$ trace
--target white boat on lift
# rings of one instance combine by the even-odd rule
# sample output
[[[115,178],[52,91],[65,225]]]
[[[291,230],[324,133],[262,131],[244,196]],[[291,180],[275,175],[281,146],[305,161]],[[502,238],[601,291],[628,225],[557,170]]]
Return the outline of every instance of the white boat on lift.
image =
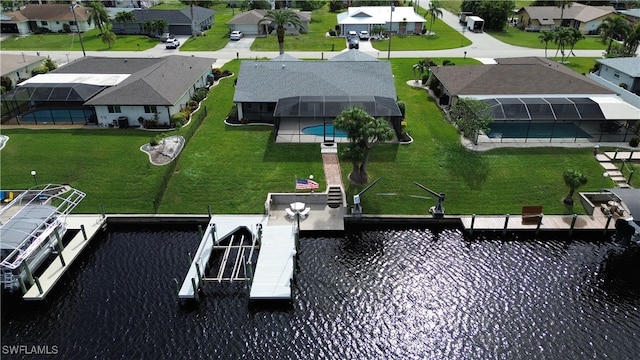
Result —
[[[84,198],[86,194],[67,185],[57,185],[49,184],[42,187],[33,188],[22,192],[0,210],[0,282],[2,291],[12,293],[24,288],[24,285],[33,281],[32,275],[59,245],[67,230],[66,217]]]

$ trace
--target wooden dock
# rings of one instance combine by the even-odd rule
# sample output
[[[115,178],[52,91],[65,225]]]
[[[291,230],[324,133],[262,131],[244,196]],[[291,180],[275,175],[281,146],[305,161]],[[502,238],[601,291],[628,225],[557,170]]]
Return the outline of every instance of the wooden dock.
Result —
[[[460,216],[460,219],[466,231],[470,232],[477,231],[579,231],[603,231],[615,230],[615,221],[621,217],[615,216],[608,217],[603,214],[589,215],[544,215],[540,223],[533,222],[523,223],[521,214],[515,214],[513,215],[494,215]]]
[[[47,295],[53,288],[79,255],[85,248],[103,225],[105,218],[99,215],[67,215],[66,219],[67,227],[67,231],[74,230],[78,230],[78,232],[64,248],[61,254],[64,261],[64,265],[59,256],[50,264],[38,278],[40,288],[35,284],[29,288],[23,297],[24,300],[44,300]]]

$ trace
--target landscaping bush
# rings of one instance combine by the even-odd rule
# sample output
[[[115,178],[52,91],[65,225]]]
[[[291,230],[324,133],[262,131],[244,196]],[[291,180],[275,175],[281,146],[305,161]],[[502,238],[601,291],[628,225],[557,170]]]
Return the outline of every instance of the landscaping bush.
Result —
[[[158,138],[156,137],[152,137],[149,142],[150,146],[157,146],[158,144]]]
[[[404,101],[400,100],[398,102],[397,100],[397,105],[402,115],[403,120],[404,119],[406,114],[406,104]]]
[[[629,145],[634,148],[639,146],[640,144],[640,137],[634,137],[629,141]]]
[[[68,23],[64,23],[63,26],[63,31],[66,33],[71,33],[71,28],[69,24]]]
[[[620,87],[626,90],[628,89],[628,85],[625,83],[620,83],[619,86]]]
[[[422,78],[422,81],[421,82],[423,86],[426,85],[429,78],[429,76],[428,75],[424,75]]]
[[[185,112],[181,111],[179,112],[174,114],[170,116],[170,121],[175,124],[179,122],[184,124],[186,121],[188,117],[188,116]]]
[[[153,119],[144,119],[143,124],[142,124],[145,129],[155,128],[157,126],[158,122],[157,120]]]
[[[329,31],[329,35],[333,37],[337,36],[336,35],[336,31],[332,29],[330,30]]]
[[[234,74],[230,71],[226,69],[222,71],[221,76],[221,77],[225,78],[223,77],[228,77],[233,75]]]
[[[32,70],[31,74],[34,76],[40,74],[44,74],[48,72],[49,70],[46,66],[42,65],[44,66],[40,66]]]
[[[197,102],[199,102],[203,100],[207,97],[208,91],[206,88],[198,88],[191,97],[191,100],[193,100]]]
[[[197,102],[193,100],[188,100],[190,101],[187,101],[186,107],[192,112],[196,110],[198,107],[198,102]]]
[[[444,59],[442,65],[445,66],[452,66],[456,64],[454,63],[448,59]]]
[[[37,34],[44,34],[53,32],[48,28],[44,27],[39,27],[35,29],[34,33]]]

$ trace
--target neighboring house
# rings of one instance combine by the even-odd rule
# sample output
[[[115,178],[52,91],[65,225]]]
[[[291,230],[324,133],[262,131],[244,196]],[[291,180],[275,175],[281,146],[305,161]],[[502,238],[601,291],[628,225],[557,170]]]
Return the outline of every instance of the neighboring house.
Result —
[[[363,30],[370,31],[373,25],[383,25],[386,29],[390,29],[392,33],[399,34],[421,34],[426,20],[415,12],[413,7],[370,6],[362,7],[349,7],[346,12],[343,12],[337,15],[337,20],[341,30],[341,34],[347,34],[349,30],[358,32]]]
[[[79,31],[84,32],[95,28],[95,23],[89,23],[90,14],[88,9],[84,7],[77,7],[72,10],[69,4],[27,4],[24,8],[18,11],[4,13],[0,20],[0,25],[2,33],[16,33],[22,35],[26,35],[30,33],[36,32],[38,28],[44,28],[48,29],[52,32],[58,32],[63,31],[65,24],[68,24],[75,33],[76,29],[76,18],[78,23]]]
[[[135,16],[135,20],[131,23],[120,23],[114,20],[113,23],[113,31],[118,34],[146,34],[155,35],[154,31],[150,33],[144,26],[145,21],[150,21],[162,19],[166,21],[169,25],[165,31],[178,35],[193,35],[203,30],[208,29],[215,23],[215,11],[213,10],[197,6],[189,7],[179,10],[170,10],[136,9],[131,11]]]
[[[600,66],[598,70],[594,73],[588,75],[593,80],[615,92],[623,99],[634,106],[640,108],[640,58],[636,57],[625,57],[621,58],[596,59]],[[621,87],[623,83],[625,88]]]
[[[97,123],[102,126],[119,124],[116,119],[126,117],[127,126],[139,126],[139,118],[152,119],[157,116],[159,124],[170,124],[170,116],[180,111],[186,104],[197,88],[207,87],[207,77],[211,72],[213,59],[189,56],[173,55],[161,58],[128,58],[84,57],[46,74],[36,76],[22,83],[11,97],[3,97],[3,101],[18,101],[26,98],[33,108],[93,108]]]
[[[267,10],[256,9],[241,13],[235,16],[226,24],[230,26],[230,31],[241,31],[246,35],[266,35],[270,29],[270,22],[268,21],[261,23],[267,11]],[[285,34],[291,34],[296,35],[308,32],[309,26],[311,19],[311,12],[295,11],[299,18],[302,26],[299,30],[289,23],[285,27]]]
[[[522,28],[527,31],[550,31],[561,26],[578,29],[581,33],[594,35],[598,33],[598,28],[604,19],[609,16],[614,15],[616,10],[611,6],[591,6],[578,3],[574,3],[569,7],[565,7],[563,13],[561,8],[556,6],[538,6],[524,7],[518,10],[516,15],[518,18],[518,27]],[[562,14],[562,24],[560,19]]]
[[[12,88],[15,88],[17,84],[31,77],[32,70],[41,66],[42,62],[45,58],[40,56],[25,55],[5,54],[0,54],[0,76],[11,79]]]
[[[439,66],[432,69],[432,77],[429,82],[432,90],[438,97],[441,105],[447,107],[451,105],[460,97],[478,99],[486,102],[492,106],[494,122],[489,127],[495,126],[510,132],[521,130],[521,138],[536,137],[528,130],[535,125],[545,125],[550,128],[568,128],[569,134],[565,137],[575,141],[579,137],[600,141],[628,141],[633,135],[627,126],[640,119],[640,110],[626,103],[610,90],[556,62],[543,58],[507,58],[497,60],[498,64],[488,65],[456,66]],[[550,139],[558,138],[558,134],[551,134]],[[502,141],[501,135],[496,133],[495,137]],[[626,130],[610,131],[626,127]]]
[[[242,61],[233,100],[237,104],[238,117],[253,121],[274,123],[276,138],[283,127],[296,130],[296,135],[300,134],[301,125],[332,124],[334,119],[343,110],[352,106],[364,107],[371,116],[387,118],[399,135],[400,129],[400,111],[396,103],[396,92],[390,62],[381,61],[355,50],[349,50],[327,61],[316,60],[308,61],[300,61],[290,56],[282,56],[269,61]]]
[[[637,9],[621,10],[617,12],[625,17],[625,18],[629,23],[632,29],[634,27],[640,22],[640,8],[635,8]]]

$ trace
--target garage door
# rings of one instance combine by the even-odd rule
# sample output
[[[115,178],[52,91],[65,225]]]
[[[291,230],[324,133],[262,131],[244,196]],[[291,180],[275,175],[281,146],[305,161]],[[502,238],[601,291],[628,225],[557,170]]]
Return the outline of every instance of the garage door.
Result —
[[[169,32],[174,34],[177,35],[192,35],[191,29],[191,25],[170,25],[169,28]]]
[[[17,24],[2,24],[0,28],[0,31],[3,33],[19,33],[17,26]]]

